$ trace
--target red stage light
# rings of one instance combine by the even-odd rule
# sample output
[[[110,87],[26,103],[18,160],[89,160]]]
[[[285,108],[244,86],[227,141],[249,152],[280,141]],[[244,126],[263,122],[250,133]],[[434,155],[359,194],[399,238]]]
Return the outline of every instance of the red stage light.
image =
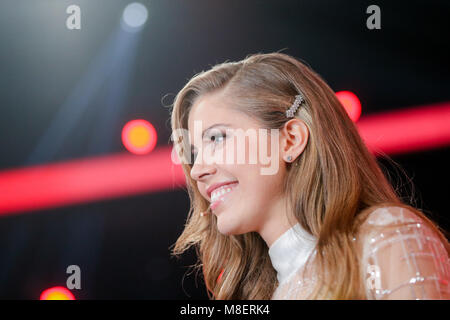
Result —
[[[122,141],[127,150],[135,154],[146,154],[152,151],[156,145],[157,139],[157,134],[155,128],[148,121],[140,119],[129,121],[124,127],[122,131]]]
[[[41,293],[40,298],[40,300],[75,300],[75,298],[73,294],[66,288],[61,286],[57,286],[45,290]]]
[[[361,114],[361,105],[360,101],[357,96],[353,93],[349,91],[338,91],[340,92],[336,92],[336,95],[339,100],[347,112],[347,113],[354,123],[355,122],[359,119],[359,118]]]
[[[185,176],[181,165],[173,163],[173,147],[162,147],[155,150],[148,155],[138,156],[129,153],[115,154],[92,158],[80,159],[57,163],[45,164],[22,168],[16,168],[0,171],[0,216],[15,213],[38,210],[126,196],[176,189],[185,185]],[[376,154],[380,151],[390,155],[450,146],[450,101],[437,104],[364,116],[356,123],[359,133],[370,151]]]
[[[22,168],[0,171],[0,214],[24,211],[30,211],[72,204],[82,203],[104,199],[116,198],[121,196],[132,195],[176,189],[185,184],[185,177],[181,166],[172,162],[173,147],[161,147],[156,149],[148,155],[137,155],[126,152],[91,158],[87,158],[49,164],[45,164]]]

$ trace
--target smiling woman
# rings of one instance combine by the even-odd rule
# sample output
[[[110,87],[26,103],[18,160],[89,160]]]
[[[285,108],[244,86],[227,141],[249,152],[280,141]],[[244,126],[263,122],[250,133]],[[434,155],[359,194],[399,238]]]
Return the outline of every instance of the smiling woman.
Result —
[[[173,134],[184,129],[188,136],[174,138],[186,178],[191,205],[184,231],[175,244],[172,254],[179,255],[193,245],[198,248],[199,262],[196,266],[202,269],[208,293],[212,299],[389,299],[449,298],[450,265],[448,255],[450,246],[442,230],[419,210],[403,203],[364,144],[354,124],[330,87],[315,72],[293,57],[280,53],[253,54],[238,62],[225,62],[194,76],[176,96],[171,116]],[[268,174],[260,173],[267,162],[256,156],[257,150],[269,150],[270,162],[276,163],[276,169]],[[236,161],[234,155],[243,157],[245,161]],[[207,131],[198,130],[198,123]],[[190,160],[191,150],[195,156]]]

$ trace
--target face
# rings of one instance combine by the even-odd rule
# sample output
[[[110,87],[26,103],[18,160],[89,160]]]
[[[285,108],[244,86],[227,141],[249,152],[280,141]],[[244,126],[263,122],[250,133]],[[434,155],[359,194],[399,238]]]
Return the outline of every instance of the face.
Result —
[[[225,235],[240,234],[254,231],[260,232],[264,229],[270,228],[270,224],[280,220],[280,215],[286,212],[282,207],[284,199],[280,192],[286,173],[285,163],[277,149],[273,148],[273,143],[267,130],[267,138],[260,134],[262,129],[257,121],[236,110],[230,108],[230,103],[220,92],[199,97],[193,106],[189,114],[188,127],[190,141],[197,155],[191,169],[191,176],[196,182],[199,190],[203,197],[212,203],[212,214],[216,214],[218,231]],[[236,142],[238,130],[245,133],[249,129],[256,133],[257,148],[265,142],[267,146],[266,153],[271,157],[271,161],[277,161],[278,170],[272,174],[261,174],[261,168],[270,166],[267,162],[261,163],[258,151],[253,148],[256,143],[245,134],[245,142],[241,145]],[[208,194],[208,189],[215,184],[224,182],[236,182],[225,187],[225,189]],[[256,152],[256,163],[250,161],[250,154]],[[245,154],[244,163],[237,160],[238,154]],[[235,157],[230,161],[224,156],[231,152]],[[203,138],[199,133],[195,139],[196,132],[204,131]],[[194,128],[200,125],[201,131]],[[278,148],[279,140],[274,144]],[[208,129],[217,124],[221,125]]]

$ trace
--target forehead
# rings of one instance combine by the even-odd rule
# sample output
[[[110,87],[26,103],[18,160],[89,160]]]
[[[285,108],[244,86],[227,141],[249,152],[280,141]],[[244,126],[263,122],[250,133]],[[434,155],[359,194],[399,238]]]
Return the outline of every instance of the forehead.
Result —
[[[205,128],[220,121],[222,122],[226,122],[226,119],[231,118],[236,116],[235,111],[230,107],[230,103],[226,101],[225,97],[223,95],[215,93],[216,94],[209,94],[199,97],[194,103],[189,113],[188,124],[188,130],[191,131],[194,126],[194,121],[202,121],[202,127]]]
[[[233,106],[233,102],[231,99],[227,99],[223,93],[210,93],[197,98],[190,110],[188,118],[188,128],[190,141],[193,141],[194,127],[200,125],[201,129],[204,131],[211,126],[216,124],[225,123],[230,124],[229,128],[236,129],[241,129],[246,130],[250,128],[259,128],[260,126],[256,120],[237,110]]]

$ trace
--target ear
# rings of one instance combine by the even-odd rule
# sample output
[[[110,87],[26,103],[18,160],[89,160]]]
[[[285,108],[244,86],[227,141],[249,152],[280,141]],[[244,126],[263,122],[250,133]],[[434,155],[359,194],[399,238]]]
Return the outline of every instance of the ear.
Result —
[[[281,147],[280,154],[285,161],[287,161],[287,157],[291,155],[292,159],[290,162],[292,162],[300,156],[307,144],[309,136],[309,130],[306,124],[301,119],[294,118],[285,123],[285,124],[281,131],[280,138],[280,145]]]

